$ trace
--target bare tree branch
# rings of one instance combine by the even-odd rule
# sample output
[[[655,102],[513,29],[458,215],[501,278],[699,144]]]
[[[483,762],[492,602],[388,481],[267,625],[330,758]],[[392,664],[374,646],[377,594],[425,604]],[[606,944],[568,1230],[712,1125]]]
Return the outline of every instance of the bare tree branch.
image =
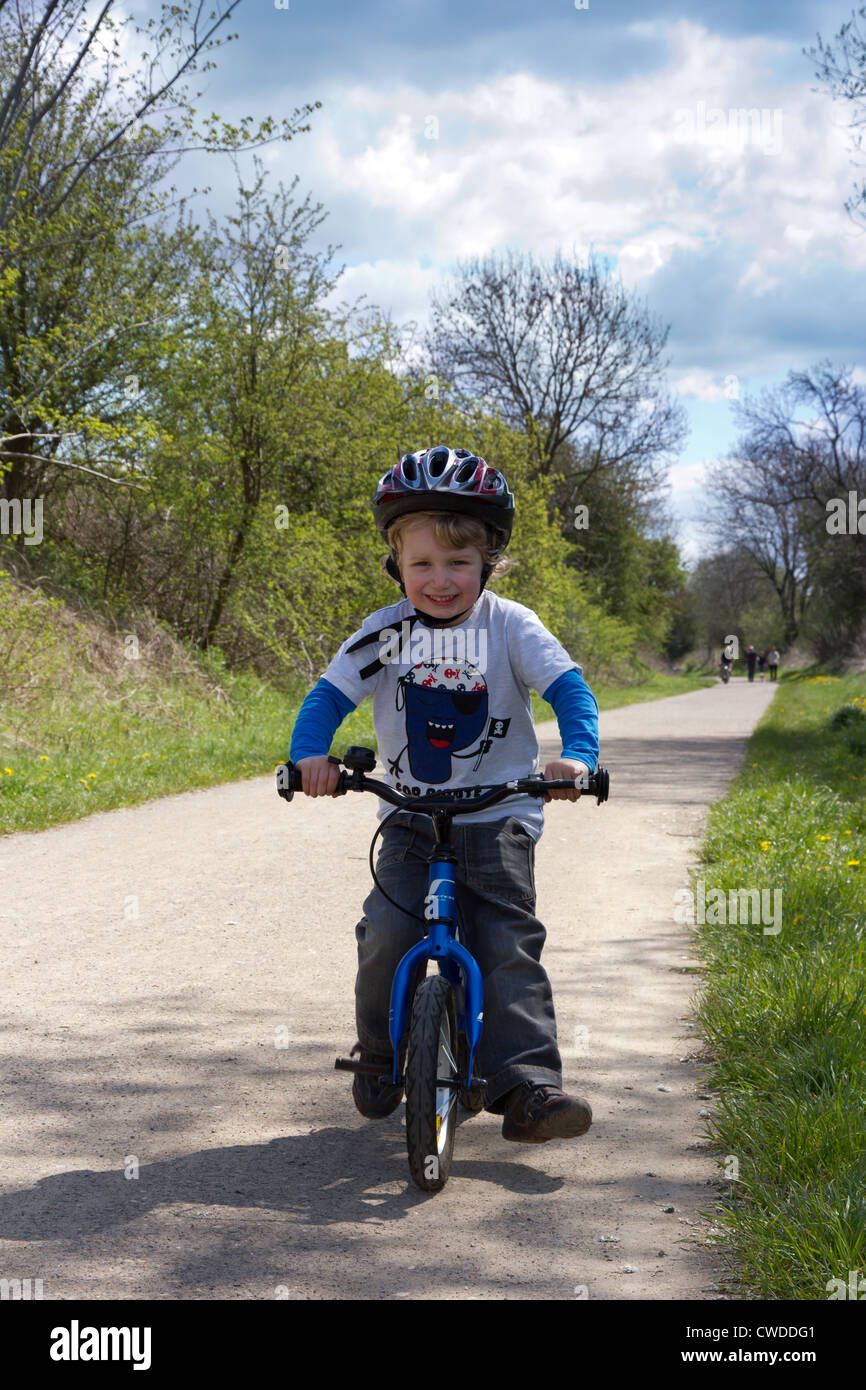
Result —
[[[511,252],[461,263],[450,290],[432,299],[432,325],[424,341],[430,368],[466,396],[483,397],[510,424],[531,434],[536,439],[537,467],[543,473],[559,472],[566,444],[574,446],[572,457],[587,465],[570,474],[572,480],[590,478],[597,470],[630,465],[651,470],[653,463],[681,443],[684,425],[682,408],[663,398],[661,379],[667,332],[633,301],[618,282],[604,275],[592,256],[584,267],[557,255],[551,264],[537,263],[532,256]]]
[[[0,457],[12,457],[16,459],[24,458],[48,466],[53,465],[94,475],[116,485],[135,488],[139,490],[146,491],[140,484],[131,480],[115,478],[94,469],[53,456],[49,457],[18,451],[11,451],[0,447]],[[116,463],[116,460],[106,457],[103,461],[107,463]],[[145,481],[150,481],[148,475],[140,474]]]
[[[803,52],[818,65],[815,75],[830,92],[835,101],[837,97],[851,104],[850,126],[853,132],[852,150],[858,154],[863,148],[863,129],[866,125],[866,32],[861,32],[857,22],[857,15],[862,20],[866,19],[866,7],[862,7],[856,12],[852,11],[852,18],[842,25],[833,43],[826,44],[817,34],[817,46]],[[855,191],[844,205],[851,217],[866,224],[866,180],[859,185],[855,183]]]

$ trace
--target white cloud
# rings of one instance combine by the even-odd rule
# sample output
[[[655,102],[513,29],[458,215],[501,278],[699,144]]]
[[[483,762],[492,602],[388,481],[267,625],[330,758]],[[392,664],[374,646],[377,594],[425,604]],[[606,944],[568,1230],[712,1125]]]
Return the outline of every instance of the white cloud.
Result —
[[[292,147],[315,165],[318,196],[330,205],[330,186],[381,214],[407,260],[427,256],[440,265],[509,244],[530,246],[538,254],[550,254],[560,246],[584,255],[591,245],[617,257],[625,283],[634,285],[668,263],[674,252],[725,240],[744,248],[743,284],[759,297],[778,281],[782,266],[798,266],[806,254],[866,269],[866,238],[854,238],[843,207],[852,179],[847,131],[832,119],[830,101],[809,89],[808,73],[796,87],[773,84],[768,65],[788,47],[765,39],[721,36],[683,20],[666,30],[672,51],[665,68],[598,87],[572,85],[521,71],[457,89],[357,87],[334,95],[304,146]],[[683,112],[703,113],[705,128],[714,110],[725,114],[726,139],[682,141]]]
[[[692,397],[702,401],[713,402],[723,400],[740,399],[740,379],[734,374],[712,374],[702,369],[696,369],[674,379],[673,387],[683,397]]]
[[[676,465],[668,470],[668,480],[672,493],[680,493],[702,486],[704,482],[705,472],[710,465],[708,460],[702,460]]]
[[[417,308],[423,304],[425,312],[431,288],[439,277],[433,268],[423,269],[416,262],[383,260],[347,267],[329,298],[330,305],[335,306],[341,301],[352,303],[366,294],[368,304],[377,304],[386,312],[390,312],[397,323],[405,323],[411,319],[418,319]]]

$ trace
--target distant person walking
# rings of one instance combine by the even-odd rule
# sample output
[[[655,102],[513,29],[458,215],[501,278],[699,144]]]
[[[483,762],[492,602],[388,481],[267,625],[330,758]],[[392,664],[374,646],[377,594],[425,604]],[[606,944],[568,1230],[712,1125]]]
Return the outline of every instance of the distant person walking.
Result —
[[[764,682],[765,678],[767,661],[767,656],[765,650],[758,655],[757,661],[760,680]]]
[[[769,652],[767,656],[767,661],[769,668],[771,681],[776,681],[780,654],[774,646]]]
[[[746,654],[746,658],[748,673],[748,678],[749,682],[753,682],[757,655],[754,646],[750,645],[747,650]]]

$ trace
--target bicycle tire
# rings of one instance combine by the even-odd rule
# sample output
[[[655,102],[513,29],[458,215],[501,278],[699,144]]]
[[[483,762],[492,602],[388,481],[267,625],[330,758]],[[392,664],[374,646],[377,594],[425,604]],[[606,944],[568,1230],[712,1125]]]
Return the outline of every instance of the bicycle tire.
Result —
[[[437,1080],[457,1076],[457,1028],[454,992],[450,983],[443,975],[433,975],[420,982],[414,998],[408,1037],[405,1079],[406,1135],[410,1174],[414,1183],[425,1192],[439,1192],[449,1176],[456,1128],[457,1089],[437,1086]]]

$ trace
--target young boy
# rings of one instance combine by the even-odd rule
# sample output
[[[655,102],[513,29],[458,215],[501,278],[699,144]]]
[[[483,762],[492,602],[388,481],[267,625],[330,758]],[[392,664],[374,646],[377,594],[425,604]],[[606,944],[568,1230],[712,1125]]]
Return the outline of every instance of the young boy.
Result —
[[[390,551],[386,567],[406,595],[402,601],[371,614],[341,648],[298,712],[290,752],[308,796],[333,795],[339,770],[327,757],[337,727],[367,694],[371,693],[379,755],[387,783],[407,794],[433,794],[529,776],[537,771],[538,749],[528,690],[536,688],[555,709],[563,745],[562,757],[545,765],[546,780],[578,777],[595,767],[598,755],[597,704],[572,658],[530,609],[485,590],[488,578],[509,566],[501,559],[513,526],[514,498],[503,475],[469,452],[442,447],[405,455],[380,481],[372,503],[376,524]],[[543,807],[537,798],[522,796],[453,821],[453,841],[458,860],[458,907],[466,945],[478,962],[484,981],[484,1025],[475,1067],[485,1079],[484,1108],[503,1117],[502,1133],[506,1139],[536,1143],[583,1134],[592,1124],[589,1103],[563,1093],[551,987],[540,958],[546,932],[535,914],[534,845],[543,828]],[[356,929],[359,967],[355,985],[360,1058],[392,1065],[388,1023],[391,981],[399,958],[423,935],[423,926],[391,904],[374,886]],[[430,816],[400,811],[384,830],[376,872],[390,898],[421,915],[428,885],[427,858],[434,842]],[[391,1114],[401,1102],[402,1089],[358,1073],[352,1086],[356,1106],[369,1119]],[[578,800],[579,791],[562,789],[545,796]],[[380,801],[379,819],[392,809]]]

